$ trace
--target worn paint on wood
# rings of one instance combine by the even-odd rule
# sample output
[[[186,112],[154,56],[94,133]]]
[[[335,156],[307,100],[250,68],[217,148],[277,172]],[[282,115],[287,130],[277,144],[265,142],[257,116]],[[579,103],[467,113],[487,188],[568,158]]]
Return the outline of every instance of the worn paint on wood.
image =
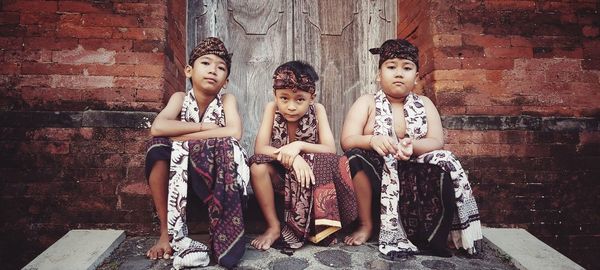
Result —
[[[313,65],[321,78],[318,85],[317,100],[325,105],[333,132],[338,144],[344,117],[353,102],[362,94],[374,92],[377,88],[374,80],[377,70],[377,58],[368,53],[368,49],[379,46],[384,40],[395,37],[396,17],[396,2],[389,0],[368,1],[318,0],[301,0],[269,1],[265,0],[245,1],[213,1],[189,0],[188,5],[188,53],[200,39],[210,36],[216,36],[224,40],[229,50],[234,53],[232,63],[232,70],[226,91],[236,95],[243,120],[244,128],[243,144],[252,152],[256,133],[259,127],[265,104],[273,99],[272,88],[272,73],[279,64],[292,60],[303,60]]]

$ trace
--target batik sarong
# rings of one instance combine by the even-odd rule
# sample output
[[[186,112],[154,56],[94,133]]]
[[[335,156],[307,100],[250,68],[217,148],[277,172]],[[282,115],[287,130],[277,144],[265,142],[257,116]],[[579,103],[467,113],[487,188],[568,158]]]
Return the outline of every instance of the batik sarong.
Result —
[[[283,185],[284,203],[284,220],[279,241],[285,246],[291,248],[300,248],[307,239],[316,243],[327,244],[334,240],[332,235],[344,225],[351,223],[358,215],[355,196],[346,157],[334,154],[320,153],[300,153],[300,155],[308,164],[312,168],[316,183],[310,188],[301,188],[292,169],[286,169],[275,159],[267,155],[258,154],[251,157],[249,163],[272,163],[280,172],[284,181]],[[315,113],[315,108],[311,105],[308,111],[299,121],[295,136],[296,140],[312,143],[318,143],[318,125]],[[271,146],[279,148],[289,143],[287,122],[281,113],[277,111],[274,118],[271,140]],[[313,235],[308,236],[311,232],[311,226],[313,226]]]
[[[207,266],[210,261],[209,253],[221,265],[228,268],[235,266],[244,254],[245,244],[243,239],[244,227],[241,204],[242,197],[245,193],[245,189],[249,181],[249,169],[246,162],[246,155],[236,139],[229,137],[200,140],[184,141],[171,141],[166,138],[154,138],[147,154],[149,157],[154,149],[167,149],[170,145],[170,166],[168,196],[168,230],[172,238],[171,245],[175,252],[173,260],[173,268],[178,269],[188,267]],[[188,237],[188,231],[186,223],[186,215],[188,184],[190,182],[194,191],[207,205],[209,216],[210,249],[203,244]],[[181,114],[181,121],[214,123],[220,126],[225,126],[225,117],[222,104],[222,97],[221,93],[209,104],[203,116],[201,116],[192,90],[188,92],[185,97]],[[152,155],[165,158],[166,154],[153,153]],[[149,169],[148,163],[146,167],[148,175]]]
[[[451,238],[457,248],[462,247],[470,253],[475,253],[475,247],[474,242],[482,238],[479,214],[467,176],[460,163],[451,152],[444,150],[435,150],[410,159],[410,162],[423,163],[437,165],[450,174],[453,184],[457,211],[452,225]],[[400,183],[397,168],[397,161],[392,155],[384,156],[384,169],[382,174],[381,193],[381,220],[379,242],[379,250],[385,254],[394,251],[418,250],[406,237],[406,233],[401,224],[398,209]],[[406,133],[408,137],[417,140],[427,136],[427,125],[425,107],[418,95],[411,93],[406,98],[404,104],[404,114],[406,122]],[[393,126],[393,120],[391,104],[381,90],[375,94],[375,101],[376,111],[374,127],[374,134],[386,136],[397,139]]]

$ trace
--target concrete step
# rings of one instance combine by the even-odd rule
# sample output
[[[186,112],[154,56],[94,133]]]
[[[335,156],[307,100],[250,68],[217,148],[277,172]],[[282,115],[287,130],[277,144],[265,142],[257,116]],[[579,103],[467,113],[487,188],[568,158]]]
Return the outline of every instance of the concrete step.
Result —
[[[125,234],[123,230],[71,230],[64,236],[38,256],[23,268],[25,270],[48,270],[79,269],[93,270],[119,246],[125,239]]]
[[[483,236],[489,242],[491,247],[510,258],[511,262],[518,268],[524,270],[529,270],[542,269],[546,270],[557,269],[565,270],[572,269],[585,269],[554,249],[547,245],[525,230],[516,228],[483,228]]]

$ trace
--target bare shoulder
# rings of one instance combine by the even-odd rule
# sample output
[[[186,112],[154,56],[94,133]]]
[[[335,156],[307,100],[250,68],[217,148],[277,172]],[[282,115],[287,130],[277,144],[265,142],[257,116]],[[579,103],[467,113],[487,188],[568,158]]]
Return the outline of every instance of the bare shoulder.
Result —
[[[315,108],[316,112],[316,113],[320,114],[321,113],[326,113],[326,109],[325,109],[324,105],[323,105],[320,103],[314,103]]]
[[[226,93],[222,95],[223,102],[237,102],[236,99],[235,95],[234,95],[230,93]]]
[[[186,93],[184,92],[176,92],[172,94],[170,100],[175,100],[173,101],[182,100],[185,98]]]
[[[265,109],[274,109],[275,107],[275,102],[273,101],[271,101],[267,103],[265,107]]]
[[[431,99],[424,95],[417,95],[422,101],[426,107],[435,107],[434,103],[431,100]]]
[[[354,108],[352,109],[357,109],[370,110],[370,108],[374,106],[374,95],[372,94],[367,94],[360,96],[354,103],[352,107]]]

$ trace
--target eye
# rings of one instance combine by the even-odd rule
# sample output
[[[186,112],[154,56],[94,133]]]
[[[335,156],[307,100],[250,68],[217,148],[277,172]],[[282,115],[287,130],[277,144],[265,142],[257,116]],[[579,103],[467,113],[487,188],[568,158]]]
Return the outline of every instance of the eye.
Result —
[[[200,63],[203,65],[209,65],[209,62],[207,61],[201,61]]]
[[[392,69],[396,69],[396,66],[392,65],[388,66],[387,65],[387,69],[394,70]]]
[[[300,103],[305,101],[305,99],[304,98],[301,98],[297,99],[297,103],[298,101]]]
[[[218,69],[224,71],[226,71],[226,68],[223,66],[219,66]]]
[[[405,71],[409,71],[413,70],[413,67],[409,66],[405,66],[404,69]]]

